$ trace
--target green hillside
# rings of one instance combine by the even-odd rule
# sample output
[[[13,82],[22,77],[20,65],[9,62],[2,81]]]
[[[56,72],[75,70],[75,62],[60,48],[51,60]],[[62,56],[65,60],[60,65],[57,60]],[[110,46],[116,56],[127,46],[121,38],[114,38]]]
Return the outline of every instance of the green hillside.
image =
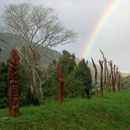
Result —
[[[65,99],[62,106],[58,106],[58,101],[49,101],[49,103],[46,102],[43,106],[35,107],[24,107],[20,108],[20,111],[21,115],[17,118],[13,118],[11,119],[7,117],[8,115],[8,109],[1,109],[0,112],[0,130],[130,130],[130,91],[121,91],[123,92],[118,92],[114,94],[105,96],[104,98],[95,99],[94,97],[89,101],[86,99]]]

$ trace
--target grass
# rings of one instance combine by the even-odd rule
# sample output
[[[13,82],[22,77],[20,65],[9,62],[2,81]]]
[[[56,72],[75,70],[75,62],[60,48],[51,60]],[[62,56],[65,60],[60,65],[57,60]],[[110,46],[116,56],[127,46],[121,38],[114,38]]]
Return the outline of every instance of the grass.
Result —
[[[8,117],[8,109],[0,109],[0,130],[130,130],[130,91],[121,91],[123,92],[118,92],[111,95],[108,94],[108,95],[102,98],[101,97],[97,99],[94,96],[91,100],[83,99],[65,99],[62,106],[59,106],[57,101],[46,103],[45,105],[37,107],[32,106],[28,107],[24,107],[20,108],[20,116],[17,118],[2,118],[4,117]]]

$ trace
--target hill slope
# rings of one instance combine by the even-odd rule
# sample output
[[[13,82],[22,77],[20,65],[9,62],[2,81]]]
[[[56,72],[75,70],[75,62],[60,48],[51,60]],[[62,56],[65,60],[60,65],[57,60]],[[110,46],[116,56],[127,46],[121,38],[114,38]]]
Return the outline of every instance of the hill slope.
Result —
[[[0,112],[0,130],[28,130],[32,129],[37,130],[86,130],[129,130],[130,128],[130,91],[123,91],[111,95],[107,95],[107,96],[103,98],[95,99],[94,96],[91,100],[83,99],[65,99],[62,106],[59,106],[57,101],[47,103],[42,106],[36,107],[26,107],[20,108],[20,111],[21,115],[17,118],[2,118],[8,116],[8,109],[1,109]]]
[[[9,58],[11,50],[12,50],[13,46],[19,46],[20,42],[19,44],[17,39],[20,38],[12,34],[4,34],[0,33],[0,39],[2,36],[2,40],[3,39],[9,43],[9,45],[4,43],[5,42],[0,41],[0,44],[2,51],[0,55],[0,61],[5,61]],[[42,66],[46,66],[44,67],[49,66],[47,65],[53,61],[51,60],[58,60],[61,55],[62,54],[58,52],[58,51],[47,48],[45,49],[44,50],[41,55],[42,55],[42,57],[40,61],[39,60],[39,65]]]

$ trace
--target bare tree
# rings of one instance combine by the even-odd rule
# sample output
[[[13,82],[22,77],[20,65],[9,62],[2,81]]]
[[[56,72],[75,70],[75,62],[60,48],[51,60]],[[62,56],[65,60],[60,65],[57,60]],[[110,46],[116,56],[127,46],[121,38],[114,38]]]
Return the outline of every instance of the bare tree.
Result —
[[[26,3],[22,4],[16,5],[10,5],[6,8],[5,13],[3,17],[5,25],[6,31],[9,33],[16,35],[17,40],[19,44],[18,43],[17,49],[22,59],[24,64],[30,68],[32,76],[32,87],[30,88],[34,89],[35,96],[38,97],[39,100],[42,104],[42,91],[41,86],[38,85],[38,80],[37,82],[38,79],[41,85],[42,81],[39,76],[37,72],[36,66],[37,62],[42,55],[42,52],[45,48],[57,46],[59,44],[66,44],[74,41],[75,39],[76,34],[71,30],[67,29],[63,26],[62,26],[54,12],[51,8],[45,7],[42,5],[38,6],[34,6]]]

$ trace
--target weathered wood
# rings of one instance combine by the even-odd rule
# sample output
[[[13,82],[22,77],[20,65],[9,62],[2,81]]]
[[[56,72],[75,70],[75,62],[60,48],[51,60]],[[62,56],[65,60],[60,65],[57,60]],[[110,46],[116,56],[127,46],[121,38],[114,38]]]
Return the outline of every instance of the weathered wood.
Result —
[[[113,64],[111,60],[110,62],[111,69],[112,81],[112,89],[114,93],[115,91],[115,86],[114,83],[115,85],[114,80],[114,75],[113,68]]]
[[[121,73],[119,73],[119,78],[118,83],[119,91],[123,90],[122,89],[122,82]]]
[[[98,93],[97,80],[97,68],[95,63],[93,59],[94,58],[90,58],[92,59],[93,66],[95,71],[95,93],[97,99],[98,97]]]
[[[9,110],[9,116],[11,117],[15,117],[19,116],[19,112],[18,99],[18,67],[20,60],[20,58],[18,54],[17,50],[12,50],[11,53],[9,66],[8,73],[8,94]]]
[[[100,67],[101,67],[100,80],[100,86],[101,94],[103,97],[103,61],[99,60]]]
[[[107,60],[104,55],[103,51],[100,49],[100,51],[103,57],[104,63],[104,82],[105,92],[105,96],[106,94],[107,89],[106,91],[107,87],[106,89],[107,86],[107,72],[108,74],[107,70],[108,72],[107,64]]]

